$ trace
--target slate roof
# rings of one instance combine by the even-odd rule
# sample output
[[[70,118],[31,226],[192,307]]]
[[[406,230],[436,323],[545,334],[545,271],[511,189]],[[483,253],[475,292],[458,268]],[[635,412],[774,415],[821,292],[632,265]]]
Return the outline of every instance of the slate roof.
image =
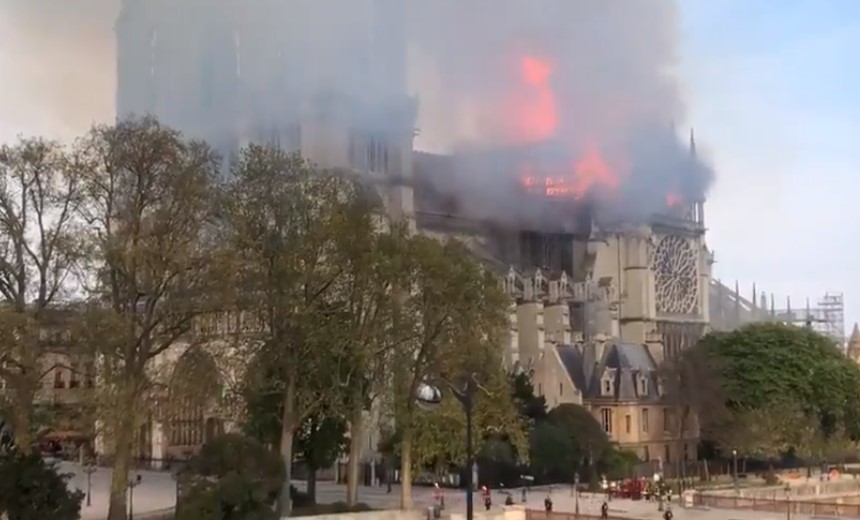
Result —
[[[659,400],[657,374],[657,364],[645,345],[628,343],[610,342],[606,343],[601,356],[597,359],[595,344],[586,344],[580,347],[573,345],[560,345],[556,347],[560,359],[575,386],[581,391],[585,399],[605,399],[619,401],[640,401],[653,402]],[[646,395],[640,395],[640,386],[638,382],[641,377],[647,378],[648,390]],[[612,393],[603,394],[602,384],[606,378],[612,382]]]

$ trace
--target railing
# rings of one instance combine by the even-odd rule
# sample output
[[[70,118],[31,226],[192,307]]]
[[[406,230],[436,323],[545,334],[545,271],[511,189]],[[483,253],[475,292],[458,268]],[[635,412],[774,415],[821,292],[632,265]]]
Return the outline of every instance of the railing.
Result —
[[[720,509],[741,509],[786,514],[790,511],[792,515],[799,514],[817,516],[828,516],[854,518],[860,518],[860,504],[849,504],[830,502],[822,502],[806,500],[798,500],[715,495],[699,493],[695,495],[694,502],[696,506]]]
[[[588,514],[583,513],[577,514],[569,512],[555,512],[557,511],[548,512],[540,510],[526,510],[526,520],[599,520],[602,518],[598,515]],[[629,518],[614,516],[610,515],[607,520],[633,520]]]

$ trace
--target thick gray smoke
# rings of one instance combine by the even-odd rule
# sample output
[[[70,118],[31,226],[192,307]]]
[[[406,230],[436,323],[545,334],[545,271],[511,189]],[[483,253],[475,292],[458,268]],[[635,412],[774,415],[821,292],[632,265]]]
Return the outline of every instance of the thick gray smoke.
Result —
[[[320,109],[330,115],[349,105],[350,124],[380,131],[395,131],[410,123],[397,106],[408,83],[418,99],[418,146],[454,153],[453,176],[429,175],[437,190],[465,199],[476,216],[495,218],[518,212],[540,212],[523,204],[521,179],[531,178],[531,192],[583,192],[624,217],[643,216],[666,208],[668,196],[687,201],[702,198],[713,177],[709,167],[690,155],[686,140],[675,135],[672,122],[684,120],[684,109],[676,72],[679,37],[676,0],[127,0],[116,30],[125,37],[120,46],[120,113],[151,111],[179,129],[223,145],[239,134],[278,133],[281,123]],[[41,69],[42,74],[25,77],[32,84],[18,90],[43,89],[42,96],[62,124],[104,117],[104,106],[113,105],[116,70],[113,30],[121,0],[0,0],[0,15],[14,27],[18,63]],[[150,82],[161,85],[157,95],[141,94]],[[540,206],[546,193],[534,198]]]
[[[578,192],[584,177],[591,182],[590,198],[600,201],[605,213],[627,218],[640,218],[666,209],[669,204],[702,199],[714,177],[710,167],[691,154],[688,143],[677,136],[672,123],[684,119],[684,107],[676,67],[679,57],[679,25],[675,0],[499,0],[491,2],[471,0],[439,0],[421,3],[413,12],[413,35],[424,56],[432,57],[439,99],[449,100],[444,111],[433,106],[432,131],[446,134],[455,148],[470,148],[469,158],[455,162],[457,187],[469,194],[467,207],[478,213],[519,209],[534,214],[542,209],[527,206],[521,196],[501,200],[504,182],[530,171],[533,191],[549,191],[562,200],[570,189]],[[585,165],[577,175],[573,164],[589,161],[589,152],[598,154],[617,183],[597,181]],[[511,154],[512,145],[530,150]]]

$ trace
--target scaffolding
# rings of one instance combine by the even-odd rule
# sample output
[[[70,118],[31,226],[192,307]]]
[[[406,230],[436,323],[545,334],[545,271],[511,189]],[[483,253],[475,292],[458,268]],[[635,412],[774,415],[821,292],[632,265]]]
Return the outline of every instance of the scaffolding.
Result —
[[[712,280],[710,295],[710,315],[711,327],[715,330],[732,330],[748,323],[761,322],[781,322],[801,326],[806,326],[830,338],[841,348],[845,348],[844,297],[843,293],[828,292],[813,305],[808,298],[804,307],[793,307],[790,297],[786,299],[786,307],[776,308],[773,296],[757,291],[754,284],[751,292],[752,298],[748,299],[742,296],[736,282],[734,290],[723,284],[718,280]]]
[[[828,293],[818,300],[816,306],[811,306],[808,298],[804,309],[792,310],[790,306],[786,309],[777,311],[777,319],[785,322],[808,327],[834,340],[838,346],[845,348],[844,297],[843,293]]]

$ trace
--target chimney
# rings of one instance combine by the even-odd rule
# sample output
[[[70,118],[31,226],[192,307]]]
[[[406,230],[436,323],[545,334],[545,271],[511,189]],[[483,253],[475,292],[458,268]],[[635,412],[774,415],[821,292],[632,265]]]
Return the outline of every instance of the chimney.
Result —
[[[645,345],[658,367],[664,360],[664,348],[662,335],[653,330],[646,335],[646,341]]]
[[[604,333],[600,332],[594,335],[593,340],[595,356],[594,358],[596,363],[601,362],[604,356],[606,347],[609,339]]]

